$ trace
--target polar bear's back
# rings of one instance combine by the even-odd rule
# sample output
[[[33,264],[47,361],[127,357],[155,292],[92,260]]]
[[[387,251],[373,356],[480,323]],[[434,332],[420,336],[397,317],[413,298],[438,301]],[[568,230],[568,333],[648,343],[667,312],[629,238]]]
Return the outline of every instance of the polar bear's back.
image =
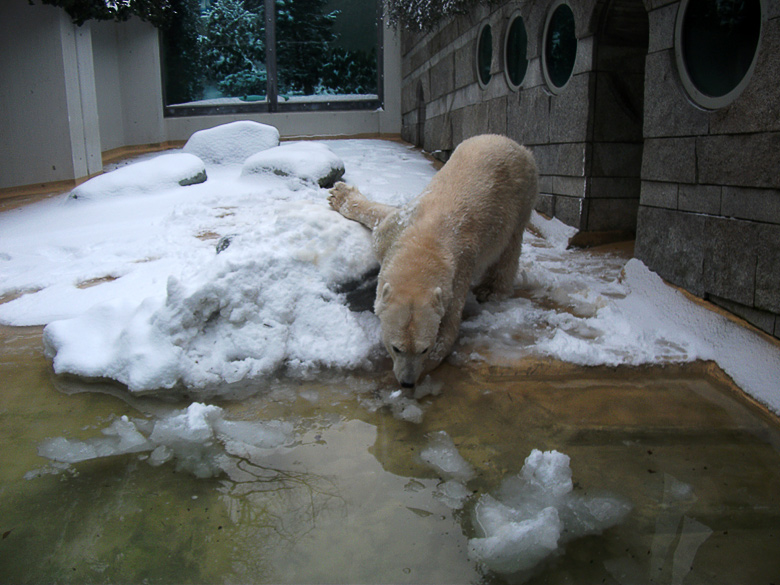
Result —
[[[418,220],[425,218],[439,225],[441,230],[448,233],[460,232],[460,237],[466,234],[478,239],[484,236],[501,239],[518,227],[526,224],[535,205],[537,197],[537,170],[532,154],[524,147],[502,135],[481,135],[466,140],[457,147],[446,164],[433,179],[418,205]]]

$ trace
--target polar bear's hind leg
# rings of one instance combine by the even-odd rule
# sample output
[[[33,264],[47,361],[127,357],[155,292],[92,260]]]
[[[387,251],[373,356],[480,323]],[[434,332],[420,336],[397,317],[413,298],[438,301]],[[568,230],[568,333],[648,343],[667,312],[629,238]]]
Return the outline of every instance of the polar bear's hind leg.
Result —
[[[488,267],[479,283],[474,289],[474,293],[479,302],[505,299],[513,293],[515,279],[518,269],[520,255],[522,247],[524,226],[518,226],[512,235],[509,242],[495,263]]]

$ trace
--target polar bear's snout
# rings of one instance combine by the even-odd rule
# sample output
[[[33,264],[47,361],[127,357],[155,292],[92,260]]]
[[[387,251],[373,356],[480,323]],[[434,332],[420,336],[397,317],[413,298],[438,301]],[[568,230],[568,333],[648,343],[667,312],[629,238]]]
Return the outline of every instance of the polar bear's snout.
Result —
[[[404,388],[413,388],[425,369],[427,362],[432,358],[443,314],[442,293],[441,288],[425,291],[414,290],[415,294],[409,294],[402,286],[395,290],[386,282],[380,289],[376,305],[376,312],[381,322],[383,342],[393,362],[393,371],[398,382]]]
[[[391,353],[394,363],[394,373],[401,387],[409,389],[414,387],[423,370],[425,359],[423,355],[410,355],[392,350]]]

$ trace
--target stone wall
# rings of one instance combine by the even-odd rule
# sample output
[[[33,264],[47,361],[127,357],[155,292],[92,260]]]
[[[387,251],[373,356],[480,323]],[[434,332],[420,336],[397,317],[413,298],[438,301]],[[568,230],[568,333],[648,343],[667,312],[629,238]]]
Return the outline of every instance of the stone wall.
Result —
[[[780,156],[780,12],[780,2],[770,0],[764,3],[765,19],[756,65],[748,86],[732,104],[712,112],[692,106],[680,84],[675,63],[674,28],[679,2],[651,2],[649,13],[652,36],[646,63],[644,134],[645,140],[642,167],[642,185],[635,254],[663,277],[738,314],[774,336],[780,337]]]
[[[710,111],[694,106],[682,87],[675,59],[675,29],[681,0],[588,0],[572,3],[578,46],[572,78],[561,92],[551,92],[544,79],[541,58],[545,20],[556,0],[539,0],[476,6],[469,14],[449,19],[427,34],[402,33],[402,136],[444,160],[465,137],[487,132],[504,133],[532,149],[539,165],[541,198],[538,209],[586,232],[636,233],[636,255],[664,278],[737,313],[769,333],[780,337],[780,99],[780,0],[761,0],[764,20],[758,58],[748,86],[731,105]],[[505,79],[503,45],[510,19],[517,12],[524,18],[528,37],[528,71],[519,89],[513,89]],[[476,67],[477,37],[482,24],[489,23],[493,31],[492,78],[485,87],[478,82]]]
[[[594,50],[594,32],[603,3],[592,0],[570,4],[575,16],[578,47],[572,76],[562,92],[553,96],[543,78],[541,52],[544,23],[552,2],[505,2],[491,9],[478,5],[471,14],[451,19],[427,35],[404,34],[402,38],[402,137],[445,159],[464,138],[489,131],[505,134],[532,148],[540,168],[541,210],[585,231],[635,230],[640,183],[642,87],[647,39],[647,18],[641,2],[634,0],[645,22],[639,24],[640,34],[606,34],[597,55]],[[528,70],[519,90],[512,89],[505,79],[503,46],[510,19],[517,12],[523,17],[528,35]],[[493,30],[492,80],[484,88],[478,83],[475,65],[477,37],[481,23],[488,22]]]

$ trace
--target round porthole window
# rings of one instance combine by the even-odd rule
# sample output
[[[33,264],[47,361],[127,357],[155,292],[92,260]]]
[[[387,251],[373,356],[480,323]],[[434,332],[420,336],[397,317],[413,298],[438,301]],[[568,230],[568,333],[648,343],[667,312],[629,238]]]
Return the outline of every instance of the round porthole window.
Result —
[[[480,29],[478,37],[476,62],[477,68],[477,75],[479,82],[482,87],[486,87],[491,78],[491,69],[493,54],[493,46],[492,31],[489,24],[484,23]]]
[[[528,66],[527,52],[528,38],[524,20],[519,14],[515,14],[510,20],[505,40],[504,51],[505,73],[507,82],[512,89],[518,89],[524,80]]]
[[[679,8],[675,32],[675,48],[677,64],[683,86],[694,103],[706,109],[717,109],[729,104],[745,89],[754,68],[762,31],[762,0],[683,0]]]
[[[553,4],[548,14],[545,24],[543,42],[543,74],[548,88],[554,93],[560,93],[570,80],[574,68],[577,52],[577,40],[575,32],[575,20],[571,7],[562,0]]]

